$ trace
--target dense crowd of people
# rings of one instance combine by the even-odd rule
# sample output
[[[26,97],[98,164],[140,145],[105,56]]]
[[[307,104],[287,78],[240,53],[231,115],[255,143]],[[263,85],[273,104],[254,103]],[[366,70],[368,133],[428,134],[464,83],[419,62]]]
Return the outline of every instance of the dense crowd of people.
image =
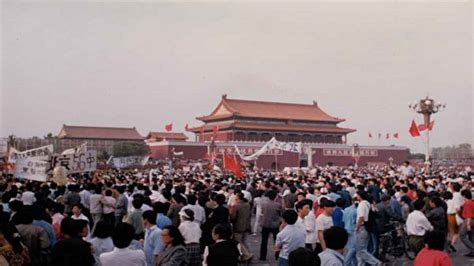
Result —
[[[279,171],[247,169],[244,177],[238,178],[229,173],[192,167],[187,171],[161,166],[151,169],[120,170],[111,169],[69,176],[67,185],[61,186],[52,181],[43,183],[16,179],[11,174],[3,173],[0,178],[0,265],[168,265],[209,265],[234,265],[256,261],[267,261],[270,252],[279,265],[381,265],[387,261],[380,253],[380,235],[393,230],[392,221],[404,221],[410,247],[416,255],[414,265],[451,265],[449,253],[457,252],[454,246],[459,239],[469,251],[467,256],[474,257],[474,204],[472,193],[474,176],[469,167],[457,168],[444,167],[434,168],[429,176],[406,162],[402,166],[344,167],[328,166],[305,169],[286,169]],[[253,254],[247,240],[250,234],[261,234],[260,254]],[[270,234],[275,242],[272,250],[267,249]]]

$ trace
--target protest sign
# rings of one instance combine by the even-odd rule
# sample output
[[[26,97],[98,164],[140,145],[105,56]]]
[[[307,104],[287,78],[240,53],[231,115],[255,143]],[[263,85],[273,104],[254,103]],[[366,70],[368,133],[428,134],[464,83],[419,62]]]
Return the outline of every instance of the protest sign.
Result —
[[[16,161],[16,165],[15,176],[18,178],[22,178],[30,180],[45,182],[47,179],[47,170],[49,166],[48,162],[38,160],[31,158],[20,158]]]
[[[260,156],[272,150],[272,149],[276,149],[285,151],[290,152],[301,153],[302,149],[302,143],[300,142],[294,143],[296,142],[283,142],[277,141],[274,137],[266,143],[260,149],[253,154],[248,156],[244,156],[240,151],[236,145],[234,145],[235,149],[241,158],[243,160],[250,161],[255,160]]]
[[[37,160],[46,161],[50,158],[49,157],[53,152],[53,145],[46,145],[48,146],[44,146],[24,151],[21,152],[13,148],[10,149],[8,161],[10,163],[16,163],[17,160],[21,158],[25,159],[26,158],[31,158]]]
[[[117,157],[112,158],[112,162],[115,168],[125,168],[133,166],[143,166],[148,162],[149,158],[149,156],[129,156],[127,157]]]
[[[88,172],[95,171],[97,166],[97,156],[95,150],[87,150],[89,151],[84,151],[72,154],[66,154],[56,155],[52,156],[50,160],[48,160],[49,164],[49,169],[48,167],[47,173],[51,173],[56,166],[64,166],[66,169],[68,174]]]

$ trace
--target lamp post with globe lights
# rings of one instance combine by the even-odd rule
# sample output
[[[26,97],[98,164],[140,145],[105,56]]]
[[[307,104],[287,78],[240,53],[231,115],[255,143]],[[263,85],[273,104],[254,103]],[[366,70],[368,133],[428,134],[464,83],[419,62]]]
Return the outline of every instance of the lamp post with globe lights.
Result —
[[[446,104],[436,103],[435,100],[431,99],[427,96],[426,98],[412,104],[409,104],[409,108],[418,113],[422,114],[424,118],[424,124],[426,133],[426,141],[425,164],[425,173],[429,174],[430,170],[430,142],[429,138],[430,134],[429,135],[430,130],[429,130],[431,119],[431,115],[436,113],[446,108]]]

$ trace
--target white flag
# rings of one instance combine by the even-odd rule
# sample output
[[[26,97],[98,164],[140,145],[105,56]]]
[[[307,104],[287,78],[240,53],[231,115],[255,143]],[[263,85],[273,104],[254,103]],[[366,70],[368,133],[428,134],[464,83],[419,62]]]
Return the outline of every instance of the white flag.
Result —
[[[87,142],[84,142],[84,143],[76,147],[64,150],[61,154],[63,155],[79,153],[88,151],[87,150]]]

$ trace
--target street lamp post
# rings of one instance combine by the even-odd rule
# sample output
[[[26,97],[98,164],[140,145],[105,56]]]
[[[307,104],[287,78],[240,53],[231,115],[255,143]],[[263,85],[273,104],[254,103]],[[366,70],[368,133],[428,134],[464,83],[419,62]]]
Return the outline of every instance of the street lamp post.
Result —
[[[427,96],[426,98],[414,103],[409,105],[409,108],[418,113],[422,114],[424,118],[424,122],[426,138],[425,164],[425,173],[429,174],[430,170],[430,142],[429,138],[430,134],[429,135],[430,130],[429,130],[431,119],[431,115],[436,113],[441,110],[443,110],[446,106],[446,104],[437,103],[432,99]]]

